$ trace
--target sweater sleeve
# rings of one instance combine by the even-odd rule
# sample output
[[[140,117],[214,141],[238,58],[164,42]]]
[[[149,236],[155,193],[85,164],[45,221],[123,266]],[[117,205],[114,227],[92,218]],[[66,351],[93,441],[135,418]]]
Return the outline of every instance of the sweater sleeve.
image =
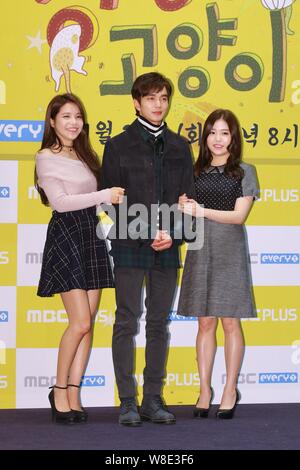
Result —
[[[65,212],[83,209],[90,207],[99,205],[102,203],[111,203],[111,190],[108,189],[81,194],[67,194],[64,185],[63,179],[55,175],[55,164],[48,160],[50,159],[37,156],[36,159],[36,167],[39,185],[45,192],[52,209],[61,212]]]

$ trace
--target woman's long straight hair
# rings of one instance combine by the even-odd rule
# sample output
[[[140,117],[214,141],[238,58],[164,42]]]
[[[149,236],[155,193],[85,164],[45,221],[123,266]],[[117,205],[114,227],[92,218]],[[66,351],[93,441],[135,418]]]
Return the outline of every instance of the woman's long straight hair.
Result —
[[[99,190],[100,178],[100,163],[97,155],[92,148],[89,140],[87,128],[88,128],[85,108],[78,97],[67,92],[66,94],[58,95],[53,98],[48,105],[46,113],[44,133],[40,150],[47,148],[51,148],[54,153],[58,153],[62,150],[63,144],[59,137],[51,125],[51,120],[54,120],[62,107],[69,102],[75,104],[78,108],[83,120],[83,128],[81,132],[73,142],[73,146],[80,160],[84,162],[89,168],[96,178],[98,188]],[[39,187],[37,173],[35,167],[34,178],[35,186],[40,195],[42,203],[46,205],[50,205],[48,199],[43,189]]]
[[[231,136],[231,142],[228,148],[229,156],[226,163],[224,171],[226,175],[242,178],[244,173],[243,169],[240,166],[242,154],[242,143],[241,132],[239,122],[235,115],[230,110],[224,109],[217,109],[208,116],[205,122],[203,130],[199,155],[194,167],[195,175],[199,176],[201,172],[202,172],[209,168],[213,159],[213,157],[207,145],[207,139],[216,121],[221,119],[225,121],[228,125]]]

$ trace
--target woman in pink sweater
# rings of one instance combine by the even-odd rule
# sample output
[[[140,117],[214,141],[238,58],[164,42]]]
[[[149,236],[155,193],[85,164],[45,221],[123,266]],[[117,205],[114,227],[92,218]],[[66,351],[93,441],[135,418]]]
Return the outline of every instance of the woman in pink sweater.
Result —
[[[36,156],[35,182],[43,204],[51,206],[53,213],[48,228],[37,295],[47,297],[60,293],[70,323],[62,336],[59,348],[56,382],[49,395],[53,419],[59,423],[69,424],[87,421],[87,412],[81,407],[80,396],[80,386],[90,351],[92,334],[93,321],[97,312],[101,289],[114,286],[109,257],[104,240],[97,237],[96,230],[99,222],[95,208],[102,203],[122,203],[124,189],[115,187],[99,191],[100,165],[97,155],[92,149],[85,129],[86,115],[83,105],[77,97],[71,94],[55,96],[48,105],[45,121],[45,129],[41,149]]]

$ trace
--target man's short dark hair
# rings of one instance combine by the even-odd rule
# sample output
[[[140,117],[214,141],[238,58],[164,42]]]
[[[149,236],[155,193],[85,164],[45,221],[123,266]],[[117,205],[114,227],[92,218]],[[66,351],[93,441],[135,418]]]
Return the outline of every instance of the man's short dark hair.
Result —
[[[172,86],[170,81],[165,77],[161,74],[156,72],[151,72],[141,75],[136,78],[135,82],[134,82],[131,90],[132,98],[137,100],[140,102],[141,98],[148,95],[152,92],[160,92],[165,86],[169,100],[172,93]]]

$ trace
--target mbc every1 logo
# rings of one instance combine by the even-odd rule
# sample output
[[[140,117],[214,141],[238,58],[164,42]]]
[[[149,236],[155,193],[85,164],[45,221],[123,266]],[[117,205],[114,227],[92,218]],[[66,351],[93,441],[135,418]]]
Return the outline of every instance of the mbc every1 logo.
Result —
[[[0,186],[0,198],[9,198],[10,196],[10,188],[8,187],[4,187]]]
[[[44,129],[44,121],[32,121],[10,120],[5,121],[0,121],[0,141],[5,142],[37,142],[41,141]]]
[[[56,383],[56,377],[42,376],[24,376],[24,387],[48,387]],[[82,379],[82,386],[89,387],[94,387],[105,386],[105,375],[98,375],[94,376],[92,375],[90,376],[84,376]]]
[[[297,253],[261,253],[261,264],[299,264],[299,254]]]
[[[0,311],[0,323],[3,322],[8,322],[8,311]]]
[[[259,383],[263,384],[292,383],[298,383],[298,373],[294,372],[271,372],[267,373],[259,373]]]
[[[105,376],[101,375],[97,376],[84,376],[82,380],[82,386],[87,387],[94,387],[105,386]]]

